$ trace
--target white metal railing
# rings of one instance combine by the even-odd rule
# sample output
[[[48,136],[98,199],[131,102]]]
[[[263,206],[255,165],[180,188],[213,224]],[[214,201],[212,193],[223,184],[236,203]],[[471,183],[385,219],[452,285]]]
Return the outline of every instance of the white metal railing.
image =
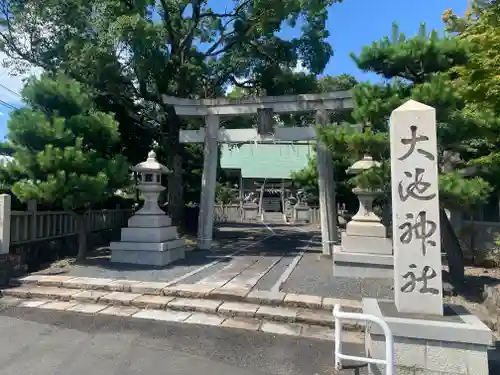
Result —
[[[335,367],[339,372],[342,368],[342,360],[348,360],[385,365],[386,369],[386,375],[395,375],[394,350],[394,346],[392,333],[387,323],[379,317],[367,314],[357,313],[343,312],[340,310],[341,306],[337,303],[334,307],[333,312],[335,323]],[[386,351],[385,359],[377,359],[366,357],[360,357],[343,354],[341,353],[342,348],[341,341],[342,328],[341,319],[347,319],[361,321],[370,321],[380,326],[383,331],[385,338],[385,353]]]

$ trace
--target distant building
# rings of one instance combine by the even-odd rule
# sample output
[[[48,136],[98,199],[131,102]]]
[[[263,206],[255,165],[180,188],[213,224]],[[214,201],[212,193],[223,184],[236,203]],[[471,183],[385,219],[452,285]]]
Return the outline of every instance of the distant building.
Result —
[[[13,161],[14,159],[13,157],[6,155],[0,155],[0,165],[4,166],[8,163]]]
[[[264,210],[270,212],[283,212],[283,202],[291,195],[295,196],[296,190],[291,179],[291,174],[305,168],[308,164],[309,158],[314,152],[314,145],[307,143],[290,144],[278,143],[260,143],[256,144],[244,144],[238,147],[222,144],[220,167],[229,175],[236,176],[239,180],[240,197],[244,197],[253,192],[256,196],[260,197],[261,186],[265,183],[265,191],[262,204]]]

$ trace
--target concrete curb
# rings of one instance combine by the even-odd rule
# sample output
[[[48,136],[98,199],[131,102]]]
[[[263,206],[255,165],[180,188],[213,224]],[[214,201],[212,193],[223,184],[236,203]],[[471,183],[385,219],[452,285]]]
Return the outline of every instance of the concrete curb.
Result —
[[[128,317],[134,319],[145,319],[158,321],[217,326],[223,328],[232,328],[248,330],[280,335],[286,335],[330,341],[334,341],[334,332],[333,328],[296,322],[292,323],[288,322],[271,321],[258,317],[231,315],[220,315],[194,310],[190,311],[176,310],[170,308],[160,309],[155,308],[147,309],[142,309],[135,306],[131,306],[80,302],[73,300],[66,301],[49,299],[23,299],[10,296],[0,298],[0,306],[5,306],[23,308],[34,308],[49,311],[62,311],[92,315],[103,315],[123,317]],[[358,344],[364,344],[364,334],[360,332],[343,332],[343,342]],[[158,298],[170,298],[168,297],[152,296]]]
[[[326,310],[300,307],[288,307],[218,299],[219,300],[187,297],[165,296],[116,291],[107,291],[47,286],[29,285],[29,284],[3,290],[3,295],[18,298],[29,299],[53,300],[78,304],[102,304],[112,306],[121,306],[141,309],[139,308],[165,309],[182,312],[198,312],[227,317],[235,317],[254,318],[287,323],[300,323],[318,326],[334,328],[334,320],[331,312]],[[346,331],[360,331],[364,329],[363,325],[358,322],[344,321],[343,326]]]
[[[206,284],[183,284],[171,285],[167,282],[144,282],[129,280],[124,280],[45,275],[31,275],[14,281],[14,285],[35,285],[47,287],[63,287],[69,289],[104,291],[117,291],[150,295],[208,299],[220,299],[265,305],[314,309],[331,311],[335,304],[341,304],[344,311],[361,312],[362,308],[360,301],[290,293],[244,289],[220,288]]]

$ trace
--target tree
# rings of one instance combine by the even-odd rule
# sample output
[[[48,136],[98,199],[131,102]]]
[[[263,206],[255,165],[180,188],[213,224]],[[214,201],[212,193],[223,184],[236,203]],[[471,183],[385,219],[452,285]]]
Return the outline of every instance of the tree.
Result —
[[[370,128],[377,132],[386,133],[388,120],[392,111],[404,102],[411,98],[436,108],[438,127],[438,149],[442,182],[440,186],[442,200],[447,205],[460,205],[460,207],[470,207],[473,203],[483,200],[491,190],[483,178],[467,178],[459,172],[479,156],[489,152],[481,147],[481,137],[489,135],[484,120],[464,110],[466,106],[466,100],[456,88],[451,76],[455,68],[468,63],[468,51],[466,45],[454,37],[440,37],[436,31],[427,34],[423,25],[417,36],[409,39],[397,32],[393,33],[397,39],[397,43],[387,37],[363,49],[359,56],[353,56],[360,69],[377,73],[389,81],[379,84],[364,83],[357,86],[354,91],[355,107],[353,117],[366,128]]]
[[[471,116],[481,119],[486,133],[476,139],[475,143],[476,149],[481,149],[470,162],[469,170],[482,177],[495,190],[491,197],[497,196],[500,189],[500,155],[499,151],[500,139],[500,81],[498,77],[498,69],[500,69],[500,40],[498,32],[498,24],[500,20],[500,1],[473,1],[471,6],[463,17],[456,16],[450,9],[443,14],[443,20],[446,24],[447,30],[468,47],[469,55],[468,63],[454,68],[453,73],[455,88],[464,98],[466,102],[464,110]]]
[[[330,141],[329,146],[332,153],[336,186],[337,201],[344,203],[351,200],[352,195],[347,184],[346,170],[355,160],[352,159],[352,152],[346,150],[347,143],[342,143],[342,148],[335,147]],[[296,185],[304,190],[310,199],[312,204],[318,204],[319,191],[318,188],[318,176],[316,158],[314,153],[310,158],[306,167],[292,174],[292,179]],[[315,80],[314,92],[328,92],[352,90],[358,83],[353,75],[345,74],[337,76],[325,76]],[[331,120],[332,124],[332,128],[338,128],[342,122],[354,122],[351,113],[347,112],[340,114],[332,114]],[[343,134],[347,134],[346,129],[342,128]]]
[[[462,94],[469,105],[480,106],[482,107],[477,109],[489,110],[500,114],[500,77],[497,75],[500,69],[500,34],[498,31],[498,25],[500,22],[500,1],[493,1],[490,5],[480,8],[474,8],[476,17],[470,20],[458,35],[458,38],[466,43],[469,49],[469,58],[467,64],[457,68],[455,71],[456,75],[456,81],[462,89]],[[448,18],[448,25],[450,21]]]
[[[50,0],[42,2],[31,0],[1,0],[0,5],[3,29],[0,33],[1,48],[21,70],[27,62],[49,71],[61,70],[96,91],[97,99],[112,103],[135,127],[131,132],[137,135],[139,126],[152,133],[160,145],[159,155],[173,171],[169,181],[169,208],[174,219],[180,219],[182,214],[182,148],[178,141],[179,131],[186,124],[163,99],[165,95],[186,98],[211,98],[222,95],[227,84],[248,88],[254,92],[271,94],[286,88],[275,78],[296,66],[299,60],[312,74],[321,73],[332,54],[332,47],[325,41],[329,34],[325,26],[329,7],[338,0],[303,1],[299,0],[239,0],[234,2],[233,8],[223,12],[214,11],[208,5],[208,0],[141,0],[137,1],[97,0],[82,1]],[[280,38],[279,32],[285,24],[300,29],[300,36],[289,39]]]
[[[359,150],[369,150],[373,143],[379,142],[375,138],[385,134],[385,142],[387,143],[388,122],[391,112],[404,102],[411,98],[436,108],[438,127],[438,140],[439,184],[441,207],[441,229],[443,248],[447,250],[450,269],[454,281],[463,282],[463,261],[458,241],[443,207],[461,210],[472,209],[476,203],[484,202],[494,186],[490,171],[475,170],[473,178],[463,173],[467,166],[484,164],[484,158],[489,158],[492,154],[492,134],[498,134],[498,120],[481,112],[468,110],[467,99],[456,85],[456,69],[467,65],[470,57],[467,43],[453,36],[440,37],[434,30],[428,35],[423,24],[417,36],[407,39],[394,24],[392,38],[386,37],[363,48],[360,54],[352,56],[361,70],[377,73],[386,80],[379,84],[364,83],[357,85],[354,90],[354,106],[353,119],[364,127],[364,133],[371,132],[364,140]],[[352,184],[367,188],[387,188],[390,168],[388,151],[372,155],[382,161],[382,166],[363,173],[350,180]],[[320,137],[328,144],[339,141],[339,136],[328,128]]]
[[[78,258],[83,260],[87,249],[85,219],[84,214],[94,203],[98,203],[115,193],[117,189],[127,186],[130,180],[127,163],[122,155],[112,152],[113,148],[120,140],[117,123],[112,115],[94,110],[92,99],[77,82],[61,74],[54,75],[45,74],[39,79],[31,78],[22,91],[23,100],[30,106],[12,112],[8,125],[9,146],[14,150],[14,162],[8,166],[11,175],[22,177],[11,186],[14,193],[21,201],[35,199],[40,202],[48,202],[60,205],[71,213],[77,224],[79,241]]]

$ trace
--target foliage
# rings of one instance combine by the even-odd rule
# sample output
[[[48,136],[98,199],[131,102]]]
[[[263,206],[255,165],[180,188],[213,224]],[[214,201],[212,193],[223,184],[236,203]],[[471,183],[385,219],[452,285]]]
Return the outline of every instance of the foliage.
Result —
[[[317,168],[316,159],[315,155],[310,157],[308,161],[308,165],[304,168],[291,174],[291,178],[296,186],[304,191],[305,195],[312,199],[308,203],[313,205],[318,204],[317,196],[319,198],[318,185],[318,173]]]
[[[222,205],[226,205],[235,203],[238,199],[238,189],[235,187],[230,185],[230,183],[217,183],[216,188],[216,203]]]
[[[326,76],[319,78],[316,82],[316,92],[329,92],[344,91],[351,90],[354,86],[358,84],[358,83],[355,77],[349,74],[343,74],[336,76]]]
[[[276,95],[290,93],[311,92],[313,84],[311,77],[306,74],[294,85],[290,85],[291,72],[299,63],[312,74],[321,73],[333,52],[331,45],[325,41],[329,34],[326,28],[328,9],[336,0],[305,1],[301,0],[237,0],[231,9],[220,11],[211,9],[207,0],[149,0],[129,1],[107,0],[71,1],[63,0],[8,0],[0,2],[0,11],[3,29],[0,33],[0,49],[10,57],[9,63],[21,71],[31,64],[52,72],[60,70],[79,81],[95,93],[100,108],[117,114],[123,139],[128,141],[128,152],[137,159],[143,159],[152,137],[161,145],[157,154],[173,172],[169,179],[169,208],[175,220],[182,216],[183,190],[182,174],[184,154],[178,140],[180,129],[187,126],[187,122],[177,115],[174,108],[164,101],[165,95],[187,98],[210,98],[221,96],[229,84],[248,89],[254,94]],[[284,39],[279,34],[284,26],[296,29],[293,39]],[[138,149],[134,155],[134,141]]]
[[[498,32],[498,27],[500,20],[500,1],[473,1],[464,17],[458,17],[449,10],[444,13],[443,18],[449,31],[454,33],[457,39],[468,47],[468,62],[453,69],[454,86],[457,92],[464,98],[465,104],[463,112],[467,118],[471,118],[480,124],[481,131],[472,146],[471,155],[469,162],[477,175],[489,182],[492,188],[498,190],[500,186],[500,152],[498,148],[500,141],[500,80],[498,74],[500,67],[500,36]]]
[[[368,154],[380,161],[387,154],[388,150],[388,139],[386,133],[375,133],[369,127],[360,132],[359,128],[344,123],[342,127],[331,126],[320,129],[319,134],[319,139],[327,146],[334,158],[343,159],[348,158],[352,163],[362,158],[364,154]]]
[[[385,193],[386,198],[390,191],[391,187],[390,164],[384,161],[380,166],[376,166],[352,177],[347,181],[351,186],[356,187],[363,189],[369,189],[379,191]]]
[[[439,183],[440,199],[445,202],[448,207],[450,207],[461,210],[470,211],[475,204],[486,201],[489,195],[492,191],[491,185],[486,181],[478,176],[465,179],[463,175],[457,171],[439,175]]]
[[[394,25],[392,39],[387,37],[364,48],[359,55],[353,57],[362,70],[375,72],[387,80],[379,84],[364,83],[355,87],[354,92],[355,109],[353,115],[356,122],[373,130],[359,146],[369,154],[373,152],[373,144],[380,144],[381,139],[387,141],[388,122],[391,112],[407,100],[411,98],[436,108],[438,127],[438,149],[441,175],[439,188],[442,200],[446,205],[457,204],[467,208],[485,199],[492,189],[485,176],[477,176],[471,179],[462,172],[465,167],[478,164],[478,156],[483,158],[491,155],[491,146],[488,140],[496,122],[487,121],[478,114],[467,110],[466,99],[456,87],[456,82],[452,80],[455,68],[468,64],[468,45],[455,37],[440,37],[435,31],[428,34],[422,24],[417,36],[407,39]],[[352,181],[366,184],[372,181],[377,184],[389,178],[389,166],[386,162],[382,168],[365,172]],[[386,153],[371,155],[375,158],[382,156],[382,161],[390,156]],[[380,172],[380,179],[374,176]]]
[[[500,267],[500,233],[494,233],[493,238],[494,246],[490,248],[482,248],[475,252],[474,260],[474,264],[481,267],[490,268],[496,268]]]
[[[12,185],[12,190],[21,201],[34,199],[40,202],[50,202],[74,213],[76,219],[81,219],[81,215],[94,204],[101,202],[113,195],[116,190],[127,185],[130,180],[127,163],[122,155],[111,152],[114,145],[120,141],[118,126],[112,115],[95,110],[92,105],[92,99],[77,82],[61,74],[54,75],[45,74],[39,79],[31,78],[22,92],[23,98],[29,106],[12,112],[8,127],[9,146],[14,150],[14,162],[8,164],[6,171],[19,179]],[[85,251],[85,243],[80,243],[79,256],[83,256]]]
[[[341,116],[336,115],[331,118],[331,122],[336,124],[319,132],[320,138],[325,138],[326,143],[332,153],[334,168],[334,174],[337,185],[336,187],[338,199],[344,201],[351,195],[349,186],[346,182],[346,170],[352,163],[352,155],[346,151],[348,146],[342,142],[333,142],[337,133],[341,137],[345,137],[353,132],[339,124],[349,120],[353,121],[350,113],[343,112]],[[318,176],[316,160],[315,154],[309,159],[308,164],[305,168],[292,174],[291,177],[295,185],[303,190],[310,199],[310,204],[318,204],[319,191],[318,190]],[[315,92],[330,92],[350,90],[357,84],[357,80],[351,75],[344,74],[337,76],[327,76],[317,79],[316,84]]]

